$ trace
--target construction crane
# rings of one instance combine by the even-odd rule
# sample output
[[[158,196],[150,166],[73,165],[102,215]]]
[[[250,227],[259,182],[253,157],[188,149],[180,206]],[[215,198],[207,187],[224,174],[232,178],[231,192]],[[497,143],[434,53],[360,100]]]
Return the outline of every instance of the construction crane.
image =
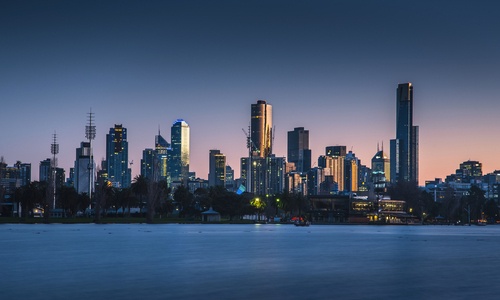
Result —
[[[253,152],[260,153],[260,151],[256,146],[254,142],[253,142],[249,133],[247,132],[242,128],[242,130],[244,133],[247,139],[247,147],[249,150],[249,156],[251,157]],[[249,130],[250,132],[250,127]]]

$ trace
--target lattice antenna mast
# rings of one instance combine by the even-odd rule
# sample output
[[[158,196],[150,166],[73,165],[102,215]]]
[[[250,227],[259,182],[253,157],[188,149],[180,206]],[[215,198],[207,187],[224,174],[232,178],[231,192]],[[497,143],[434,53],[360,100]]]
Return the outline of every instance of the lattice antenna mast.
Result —
[[[88,192],[90,202],[89,207],[89,211],[91,210],[92,202],[92,194],[94,167],[93,161],[93,157],[92,140],[94,140],[95,139],[96,131],[94,120],[94,114],[90,108],[90,112],[88,114],[87,118],[88,124],[86,127],[86,138],[88,139],[89,143],[89,162],[88,166],[89,176],[89,194]]]
[[[51,163],[51,180],[53,191],[52,189],[53,203],[52,208],[55,209],[56,203],[56,180],[57,164],[57,160],[56,156],[59,152],[59,145],[57,142],[57,136],[55,132],[54,131],[53,137],[53,141],[51,145],[51,154],[53,155]]]

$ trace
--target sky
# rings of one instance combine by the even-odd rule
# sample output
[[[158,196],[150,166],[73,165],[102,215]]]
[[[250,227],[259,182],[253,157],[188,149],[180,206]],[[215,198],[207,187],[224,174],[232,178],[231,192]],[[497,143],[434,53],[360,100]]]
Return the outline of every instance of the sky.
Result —
[[[68,174],[75,161],[75,150],[85,138],[85,127],[90,108],[95,115],[97,135],[94,144],[94,154],[98,163],[105,155],[105,137],[114,124],[121,124],[128,129],[129,154],[133,176],[139,175],[142,150],[154,147],[154,139],[160,127],[162,136],[170,142],[170,127],[176,119],[185,119],[191,130],[191,169],[200,178],[208,178],[209,149],[218,149],[227,156],[227,162],[239,177],[239,159],[247,155],[246,138],[242,130],[249,127],[251,104],[262,98],[273,106],[273,123],[275,127],[274,154],[286,157],[287,132],[299,126],[309,130],[313,164],[317,164],[317,157],[324,154],[326,146],[344,145],[369,166],[379,143],[389,153],[390,140],[395,137],[397,83],[411,82],[414,87],[414,124],[420,127],[419,162],[419,182],[443,177],[455,172],[462,161],[477,160],[483,164],[483,174],[500,169],[498,128],[500,76],[500,1],[399,1],[393,0],[367,1],[219,1],[188,0],[180,1],[1,1],[0,7],[0,154],[9,166],[19,161],[32,163],[32,179],[37,181],[39,161],[51,157],[52,134],[56,133],[59,145],[58,164]]]

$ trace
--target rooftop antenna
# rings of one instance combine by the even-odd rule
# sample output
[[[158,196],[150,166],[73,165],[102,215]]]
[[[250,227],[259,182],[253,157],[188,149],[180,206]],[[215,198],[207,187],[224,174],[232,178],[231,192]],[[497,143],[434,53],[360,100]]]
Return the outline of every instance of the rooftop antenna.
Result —
[[[86,127],[86,138],[88,139],[89,143],[89,161],[88,165],[89,177],[89,194],[88,192],[90,202],[89,205],[89,211],[91,210],[92,202],[92,192],[93,178],[94,168],[93,161],[92,140],[94,140],[95,139],[96,131],[94,120],[94,113],[92,113],[92,109],[90,107],[90,111],[88,114],[87,118],[88,124]]]
[[[53,186],[52,194],[53,198],[53,203],[52,208],[55,209],[56,203],[56,171],[57,163],[56,156],[59,152],[59,145],[57,142],[57,136],[55,130],[53,136],[53,141],[51,145],[51,153],[53,157],[51,164],[51,182]]]

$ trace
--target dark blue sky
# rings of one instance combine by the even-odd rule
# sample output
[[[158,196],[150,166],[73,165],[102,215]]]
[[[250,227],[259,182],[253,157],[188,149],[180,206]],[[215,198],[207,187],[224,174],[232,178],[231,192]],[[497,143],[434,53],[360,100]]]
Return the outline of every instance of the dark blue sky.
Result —
[[[276,132],[274,152],[280,156],[286,155],[286,132],[298,126],[309,129],[314,162],[328,145],[347,145],[368,165],[376,151],[377,143],[383,141],[388,152],[389,140],[395,136],[395,93],[398,82],[413,82],[415,89],[415,124],[420,126],[420,180],[442,177],[454,171],[460,162],[469,159],[480,160],[486,173],[500,168],[498,157],[500,142],[496,136],[499,110],[500,48],[500,4],[494,1],[161,1],[1,1],[0,6],[0,88],[1,110],[0,153],[10,166],[17,160],[33,163],[33,177],[38,178],[38,162],[50,156],[51,134],[57,131],[60,144],[59,165],[67,170],[72,166],[76,148],[85,137],[86,115],[91,106],[96,117],[97,129],[95,156],[99,161],[105,154],[105,135],[115,123],[128,128],[131,159],[136,176],[142,149],[154,146],[154,137],[160,125],[164,137],[170,141],[170,126],[178,118],[186,119],[191,128],[191,168],[202,178],[207,178],[209,149],[217,148],[227,155],[229,164],[239,172],[239,158],[247,154],[242,129],[248,126],[250,119],[250,105],[258,99],[266,99],[273,107]]]

